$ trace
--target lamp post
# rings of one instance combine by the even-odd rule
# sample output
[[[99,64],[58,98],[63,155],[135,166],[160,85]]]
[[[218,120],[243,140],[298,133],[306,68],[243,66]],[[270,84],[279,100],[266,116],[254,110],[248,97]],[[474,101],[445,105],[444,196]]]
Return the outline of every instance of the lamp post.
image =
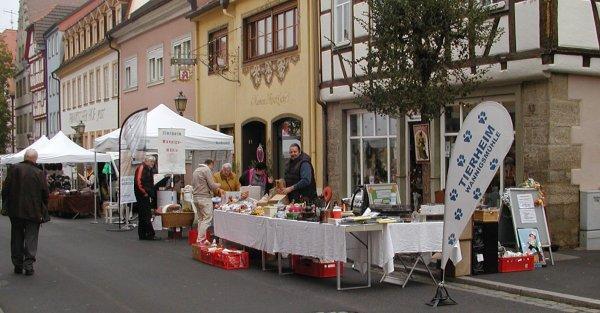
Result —
[[[74,137],[76,141],[79,145],[83,147],[83,134],[85,130],[85,125],[81,120],[78,125],[72,126],[71,126],[74,131],[75,131],[75,135]]]
[[[187,105],[187,99],[181,90],[179,93],[174,99],[175,105],[177,110],[182,117],[185,110]]]

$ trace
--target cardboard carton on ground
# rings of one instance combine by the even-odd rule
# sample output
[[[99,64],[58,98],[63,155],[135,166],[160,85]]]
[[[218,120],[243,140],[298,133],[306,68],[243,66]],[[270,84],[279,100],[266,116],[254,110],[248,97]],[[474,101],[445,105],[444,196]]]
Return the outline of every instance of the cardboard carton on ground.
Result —
[[[276,204],[281,201],[282,203],[287,204],[289,203],[289,201],[286,195],[282,194],[277,194],[275,195],[269,199],[268,204]]]

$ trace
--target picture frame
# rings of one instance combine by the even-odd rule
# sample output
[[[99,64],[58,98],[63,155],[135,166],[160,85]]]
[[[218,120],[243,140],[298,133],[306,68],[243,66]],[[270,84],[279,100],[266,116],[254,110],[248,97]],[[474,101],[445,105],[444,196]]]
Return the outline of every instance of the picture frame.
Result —
[[[534,263],[537,264],[545,265],[546,263],[545,257],[543,251],[539,232],[537,228],[519,228],[517,231],[520,248],[522,253],[530,252],[534,257]]]
[[[417,163],[429,163],[430,161],[429,133],[429,124],[416,124],[412,126],[414,143],[415,145],[415,158]]]

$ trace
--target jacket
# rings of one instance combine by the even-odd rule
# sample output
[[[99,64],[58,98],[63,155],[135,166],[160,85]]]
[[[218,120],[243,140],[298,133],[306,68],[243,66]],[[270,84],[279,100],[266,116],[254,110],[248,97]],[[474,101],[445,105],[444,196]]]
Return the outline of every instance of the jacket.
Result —
[[[142,198],[149,197],[155,200],[156,198],[156,193],[154,185],[154,180],[153,176],[152,169],[142,163],[136,169],[135,173],[135,177],[134,190],[136,198],[139,202]]]
[[[221,173],[219,172],[218,172],[213,175],[214,182],[220,184],[220,188],[225,191],[239,191],[240,189],[240,184],[236,175],[233,173],[230,174],[229,177],[222,177]]]
[[[305,200],[312,200],[317,197],[316,188],[316,183],[314,175],[314,169],[311,163],[310,157],[305,153],[301,153],[296,159],[291,159],[288,164],[285,173],[285,178],[286,186],[290,187],[293,186],[294,190],[288,194],[289,200],[295,202]]]
[[[39,223],[43,222],[43,217],[47,216],[49,191],[47,181],[44,172],[33,163],[28,161],[24,161],[11,167],[8,172],[2,192],[2,196],[6,206],[8,216],[12,218],[17,218],[24,219]]]

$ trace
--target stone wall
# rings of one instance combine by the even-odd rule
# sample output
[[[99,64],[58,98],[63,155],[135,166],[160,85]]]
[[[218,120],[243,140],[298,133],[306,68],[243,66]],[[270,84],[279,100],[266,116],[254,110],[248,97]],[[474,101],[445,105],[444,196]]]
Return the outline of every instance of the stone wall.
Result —
[[[570,247],[578,246],[579,218],[579,186],[571,184],[571,170],[579,168],[581,161],[581,146],[571,143],[571,127],[579,125],[579,113],[580,105],[579,101],[568,99],[568,75],[553,75],[547,81],[523,82],[522,95],[523,114],[522,118],[523,144],[524,148],[523,161],[525,177],[530,177],[540,182],[545,189],[547,197],[546,211],[551,235],[553,243]]]

